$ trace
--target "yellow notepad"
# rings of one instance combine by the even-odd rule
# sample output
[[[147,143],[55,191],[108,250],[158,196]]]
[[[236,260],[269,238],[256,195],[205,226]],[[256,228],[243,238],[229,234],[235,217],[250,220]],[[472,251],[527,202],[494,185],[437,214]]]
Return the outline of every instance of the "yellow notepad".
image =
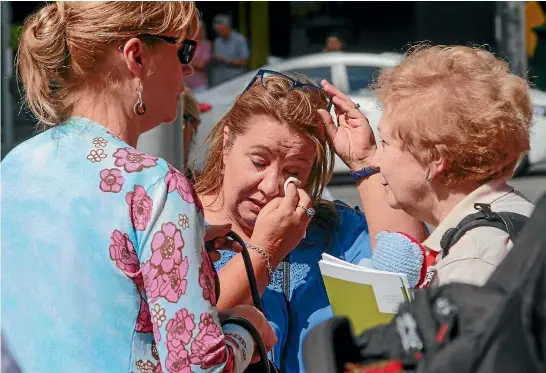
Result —
[[[351,322],[355,333],[359,334],[370,328],[390,322],[396,313],[400,304],[412,299],[412,292],[405,274],[385,272],[361,267],[333,257],[324,253],[319,265],[333,312],[336,316],[347,316]]]

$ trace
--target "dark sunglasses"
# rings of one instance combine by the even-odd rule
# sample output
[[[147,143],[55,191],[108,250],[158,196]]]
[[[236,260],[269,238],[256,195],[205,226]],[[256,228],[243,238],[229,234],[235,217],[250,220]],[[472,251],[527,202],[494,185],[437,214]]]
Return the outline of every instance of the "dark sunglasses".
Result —
[[[197,122],[197,118],[191,114],[187,113],[185,114],[183,114],[183,119],[186,121],[190,121],[188,122],[193,123]]]
[[[289,76],[282,73],[270,70],[264,69],[260,69],[252,79],[243,92],[244,93],[254,85],[259,78],[261,84],[265,86],[264,80],[267,81],[267,77],[273,75],[280,76],[287,80],[291,84],[287,92],[287,93],[291,91],[296,88],[299,88],[305,90],[307,89],[316,90],[324,96],[325,100],[325,106],[318,107],[324,109],[329,112],[332,106],[332,97],[325,92],[323,88],[314,84],[301,82]]]
[[[181,64],[189,64],[194,57],[197,45],[197,41],[189,39],[185,39],[182,43],[178,51],[178,57]],[[176,37],[166,36],[162,35],[146,34],[139,34],[138,37],[144,37],[162,40],[170,44],[177,44],[178,40]],[[118,48],[123,52],[123,45]]]

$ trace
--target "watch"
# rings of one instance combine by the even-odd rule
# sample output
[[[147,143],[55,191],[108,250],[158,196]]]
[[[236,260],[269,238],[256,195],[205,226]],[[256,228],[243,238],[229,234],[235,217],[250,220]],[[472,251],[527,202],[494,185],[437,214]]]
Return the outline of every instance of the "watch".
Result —
[[[375,174],[379,172],[379,169],[371,166],[367,166],[360,170],[356,171],[349,171],[349,175],[354,179],[352,180],[356,182],[364,178],[366,178]]]

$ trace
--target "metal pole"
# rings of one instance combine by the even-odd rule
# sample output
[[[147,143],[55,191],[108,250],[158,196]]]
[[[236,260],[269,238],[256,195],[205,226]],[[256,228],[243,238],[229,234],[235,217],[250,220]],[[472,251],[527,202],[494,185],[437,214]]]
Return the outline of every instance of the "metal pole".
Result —
[[[1,32],[0,58],[1,84],[1,91],[0,95],[1,103],[1,125],[2,131],[1,135],[2,141],[2,156],[8,153],[12,148],[14,144],[14,128],[13,109],[11,93],[11,83],[13,67],[13,54],[10,43],[11,33],[11,2],[5,1],[0,2]]]
[[[514,1],[500,2],[497,2],[496,31],[496,37],[499,44],[501,54],[508,60],[512,72],[522,77],[526,77],[528,68],[528,64],[526,51],[525,14],[525,2],[521,1]]]

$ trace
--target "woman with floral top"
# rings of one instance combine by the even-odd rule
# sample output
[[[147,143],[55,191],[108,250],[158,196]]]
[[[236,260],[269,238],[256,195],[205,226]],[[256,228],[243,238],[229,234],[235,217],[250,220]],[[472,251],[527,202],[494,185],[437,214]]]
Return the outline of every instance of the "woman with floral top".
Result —
[[[248,330],[229,322],[231,317],[244,318],[257,328],[268,349],[276,343],[276,337],[263,315],[252,306],[239,306],[217,313],[212,264],[204,248],[204,240],[224,247],[229,225],[204,228],[202,207],[192,186],[180,172],[163,160],[135,150],[139,135],[163,122],[172,122],[176,117],[178,98],[183,89],[184,77],[193,71],[189,64],[195,43],[189,39],[199,23],[194,2],[60,2],[44,6],[25,22],[19,52],[19,68],[29,108],[47,130],[18,146],[2,161],[2,325],[5,342],[24,372],[112,372],[153,373],[242,372],[256,356],[255,344]]]

